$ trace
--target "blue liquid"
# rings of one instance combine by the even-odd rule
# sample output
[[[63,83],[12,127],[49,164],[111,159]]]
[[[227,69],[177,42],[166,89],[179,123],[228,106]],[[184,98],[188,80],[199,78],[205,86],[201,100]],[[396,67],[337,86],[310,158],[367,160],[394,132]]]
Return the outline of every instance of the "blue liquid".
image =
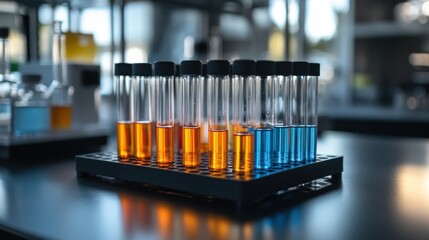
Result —
[[[288,163],[289,159],[289,150],[290,134],[289,127],[281,126],[275,126],[273,129],[273,159],[275,163]]]
[[[309,125],[307,126],[306,127],[306,153],[305,160],[309,161],[313,161],[314,160],[316,156],[317,140],[317,126],[315,125]]]
[[[47,106],[19,106],[13,108],[13,126],[15,134],[31,133],[36,132],[46,131],[50,129],[50,108]]]
[[[290,131],[291,136],[290,141],[290,162],[293,163],[302,163],[305,159],[305,127],[300,125],[294,125],[296,126],[291,126]]]
[[[11,101],[8,99],[1,99],[0,102],[0,133],[9,133],[11,129]]]
[[[255,162],[254,167],[257,169],[267,169],[271,167],[272,165],[271,156],[272,158],[272,129],[270,128],[263,128],[261,129],[253,129],[255,139],[254,148],[254,158]]]

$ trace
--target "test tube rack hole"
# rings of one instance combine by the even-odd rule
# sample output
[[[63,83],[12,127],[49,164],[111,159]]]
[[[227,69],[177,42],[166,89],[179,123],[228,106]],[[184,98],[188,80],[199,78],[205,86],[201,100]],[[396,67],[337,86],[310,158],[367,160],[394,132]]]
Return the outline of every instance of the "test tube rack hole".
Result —
[[[175,162],[167,165],[159,165],[156,161],[156,155],[149,160],[145,161],[134,159],[120,159],[115,151],[85,154],[76,156],[76,170],[79,177],[92,176],[107,177],[125,181],[151,185],[191,194],[222,199],[235,202],[238,208],[245,206],[250,206],[255,202],[278,192],[302,185],[316,180],[330,176],[332,181],[341,181],[343,166],[343,156],[323,155],[318,154],[316,160],[297,164],[274,164],[270,169],[241,173],[234,172],[231,167],[232,163],[232,156],[229,157],[228,168],[224,171],[211,171],[208,166],[208,154],[201,154],[201,165],[197,168],[187,168],[182,163],[180,154],[176,154]]]

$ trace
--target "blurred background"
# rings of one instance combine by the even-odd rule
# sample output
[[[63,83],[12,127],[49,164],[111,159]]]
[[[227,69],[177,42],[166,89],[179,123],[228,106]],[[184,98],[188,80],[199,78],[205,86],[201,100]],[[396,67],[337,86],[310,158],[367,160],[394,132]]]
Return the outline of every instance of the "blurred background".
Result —
[[[112,67],[115,62],[152,62],[158,60],[172,60],[177,63],[184,59],[198,59],[202,60],[223,58],[232,60],[239,58],[282,60],[302,60],[321,63],[321,73],[319,85],[319,99],[320,131],[326,130],[355,131],[382,134],[429,137],[421,128],[429,126],[429,97],[428,93],[429,75],[429,1],[423,0],[270,0],[159,0],[155,1],[113,0],[17,0],[13,1],[0,1],[0,25],[10,28],[10,58],[12,75],[18,77],[25,72],[50,71],[50,67],[42,67],[51,63],[51,27],[54,20],[63,22],[63,30],[66,36],[66,56],[74,74],[72,85],[81,85],[81,89],[89,88],[88,93],[93,99],[100,122],[109,123],[115,120],[112,105],[114,92]]]

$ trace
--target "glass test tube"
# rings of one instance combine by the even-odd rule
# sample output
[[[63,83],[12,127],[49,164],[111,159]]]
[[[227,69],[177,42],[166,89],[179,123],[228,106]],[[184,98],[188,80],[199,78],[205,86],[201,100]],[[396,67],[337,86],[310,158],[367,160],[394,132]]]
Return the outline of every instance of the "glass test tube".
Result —
[[[202,108],[201,115],[201,153],[205,153],[209,151],[208,140],[209,137],[208,134],[209,125],[208,120],[208,81],[207,68],[207,64],[202,64],[201,84],[202,94],[201,104]]]
[[[226,60],[212,60],[207,63],[208,85],[207,99],[208,107],[207,105],[208,121],[208,136],[209,168],[213,170],[224,170],[227,168],[228,158],[228,137],[229,115],[229,85],[230,63]]]
[[[15,86],[15,82],[10,80],[10,74],[9,51],[9,43],[8,39],[9,35],[9,29],[2,27],[0,30],[0,133],[8,134],[12,131],[11,127],[12,109],[12,101],[11,94]]]
[[[174,127],[175,147],[175,151],[181,153],[182,151],[182,130],[183,126],[182,121],[182,111],[179,111],[179,110],[178,106],[182,106],[183,102],[182,91],[182,84],[180,74],[180,65],[175,65],[175,71],[174,96],[174,100],[176,107],[174,123]]]
[[[152,148],[153,128],[154,122],[152,105],[153,93],[152,83],[153,79],[152,74],[152,66],[148,63],[137,63],[132,65],[132,73],[134,77],[133,87],[134,91],[134,109],[132,129],[134,144],[134,157],[138,159],[150,159],[152,155]]]
[[[318,77],[320,74],[320,64],[316,63],[309,63],[309,75],[307,79],[307,89],[306,126],[306,149],[305,160],[310,161],[314,160],[316,158],[317,148],[317,136],[318,114],[317,110],[318,100]]]
[[[187,167],[198,167],[200,163],[201,141],[201,95],[202,97],[201,81],[202,64],[200,61],[192,60],[181,61],[181,78],[182,84],[183,105],[180,106],[183,118],[182,153],[183,164]]]
[[[72,110],[73,94],[74,90],[68,81],[67,68],[67,64],[65,48],[65,36],[62,32],[61,28],[62,22],[56,20],[53,24],[52,67],[53,80],[48,91],[48,95],[50,95],[51,107],[51,127],[55,129],[67,129],[71,127],[72,123]]]
[[[252,60],[235,60],[232,65],[232,106],[233,156],[233,170],[239,172],[248,172],[253,170],[254,164],[253,165],[254,157],[254,136],[250,128],[253,123],[253,109],[254,103],[252,97],[254,89],[255,62]]]
[[[133,141],[132,132],[131,127],[132,129],[132,82],[131,78],[132,74],[132,65],[125,63],[116,63],[114,72],[116,84],[117,113],[117,150],[119,158],[130,158],[133,154],[133,149],[132,145]]]
[[[288,163],[289,159],[290,130],[290,98],[292,67],[292,62],[288,61],[279,61],[275,63],[276,65],[276,77],[274,81],[274,114],[273,137],[273,159],[275,163]]]
[[[291,136],[290,141],[290,163],[300,163],[304,161],[305,157],[305,140],[306,102],[306,81],[308,73],[308,62],[293,62],[293,72],[291,94],[291,123],[290,132]]]
[[[255,161],[254,165],[255,169],[269,169],[272,165],[272,136],[273,128],[272,128],[274,117],[273,101],[275,72],[275,62],[273,61],[260,60],[255,63],[256,71],[254,99],[255,117],[253,126],[254,136],[254,157]]]
[[[0,28],[0,81],[9,80],[10,69],[9,60],[9,43],[8,39],[9,35],[9,29],[7,28],[2,28],[4,27]]]
[[[156,87],[156,125],[157,163],[164,164],[172,163],[174,160],[174,94],[173,96],[174,88],[174,78],[175,66],[174,62],[166,61],[155,62],[154,66]]]

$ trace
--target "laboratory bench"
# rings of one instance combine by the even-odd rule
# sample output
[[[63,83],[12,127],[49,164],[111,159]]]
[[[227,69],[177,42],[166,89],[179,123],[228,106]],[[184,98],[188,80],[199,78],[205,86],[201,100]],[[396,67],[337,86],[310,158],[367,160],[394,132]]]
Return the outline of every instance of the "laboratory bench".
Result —
[[[318,143],[318,153],[344,155],[344,167],[341,184],[325,192],[309,197],[282,201],[274,207],[261,208],[246,216],[245,212],[238,216],[228,204],[214,201],[208,202],[183,194],[169,192],[150,187],[105,179],[77,177],[74,157],[60,158],[38,164],[16,166],[0,165],[0,227],[3,231],[3,236],[10,237],[12,233],[25,238],[49,239],[313,239],[426,239],[429,235],[429,140],[418,138],[388,137],[327,131],[320,136]],[[114,139],[110,139],[106,149],[111,149],[115,147]]]

